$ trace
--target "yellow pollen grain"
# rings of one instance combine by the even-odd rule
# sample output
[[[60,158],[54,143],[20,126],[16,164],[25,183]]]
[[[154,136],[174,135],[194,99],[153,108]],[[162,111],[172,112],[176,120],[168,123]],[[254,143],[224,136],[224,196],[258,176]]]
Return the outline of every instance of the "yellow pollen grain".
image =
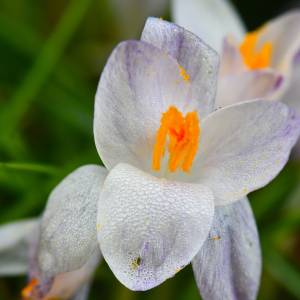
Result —
[[[271,61],[272,57],[273,47],[272,43],[268,41],[264,42],[258,50],[257,45],[262,32],[263,28],[254,31],[246,34],[243,41],[240,46],[240,53],[244,63],[249,69],[253,70],[258,69],[267,68],[271,66]]]
[[[182,77],[184,81],[188,82],[190,81],[190,77],[189,75],[183,67],[179,65],[179,72],[181,77]]]
[[[221,237],[219,236],[215,236],[211,238],[212,240],[217,241],[221,239]]]
[[[140,266],[141,262],[141,258],[139,257],[138,257],[134,259],[133,260],[131,264],[131,268],[134,270],[135,270]]]
[[[153,170],[159,171],[161,166],[161,161],[167,150],[169,154],[168,165],[169,172],[175,172],[180,167],[184,172],[188,172],[192,166],[194,158],[195,158],[198,148],[200,136],[200,128],[198,116],[196,111],[187,113],[185,117],[182,114],[175,106],[171,106],[166,112],[162,114],[160,127],[157,132],[155,144],[153,149],[152,166]]]
[[[97,222],[96,227],[97,232],[101,229],[101,225],[98,223]]]

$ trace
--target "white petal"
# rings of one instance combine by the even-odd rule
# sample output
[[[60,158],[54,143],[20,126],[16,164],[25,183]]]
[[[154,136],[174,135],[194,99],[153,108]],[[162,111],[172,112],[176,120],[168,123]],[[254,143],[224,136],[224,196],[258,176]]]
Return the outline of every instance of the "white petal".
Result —
[[[225,76],[220,78],[218,88],[216,104],[216,107],[224,107],[235,103],[242,102],[248,100],[260,98],[273,98],[281,92],[285,86],[284,82],[284,78],[279,74],[273,71],[269,70],[258,70],[256,71],[250,71],[242,72],[238,74],[230,76]]]
[[[260,40],[260,43],[263,43],[267,41],[272,43],[273,47],[272,67],[279,70],[283,72],[288,72],[291,66],[292,61],[295,54],[300,48],[300,10],[295,10],[288,13],[286,13],[266,24],[266,25],[263,29]]]
[[[210,187],[214,193],[216,200],[216,204],[223,205],[240,199],[252,191],[265,185],[273,179],[281,170],[286,163],[288,159],[291,149],[294,145],[299,135],[300,129],[300,119],[285,105],[279,102],[262,100],[255,100],[257,101],[246,102],[221,109],[208,116],[203,122],[202,127],[202,133],[198,155],[198,160],[194,161],[193,171],[194,177],[196,173],[198,182]]]
[[[92,165],[87,165],[77,169],[65,178],[51,193],[42,219],[41,228],[41,234],[38,257],[40,267],[45,277],[51,277],[59,273],[75,270],[83,266],[92,254],[98,251],[98,246],[96,234],[96,220],[97,202],[99,198],[101,188],[107,172],[103,167]]]
[[[73,300],[80,300],[87,299],[89,288],[89,284],[95,270],[99,263],[101,255],[99,250],[93,255],[92,255],[85,265],[80,268],[80,269],[70,272],[63,273],[56,276],[53,282],[53,284],[49,292],[45,295],[45,299],[69,299],[72,297]]]
[[[300,83],[299,85],[300,79],[300,47],[299,50],[295,56],[294,57],[292,63],[291,73],[289,76],[288,86],[286,91],[282,97],[281,96],[281,101],[282,101],[290,106],[296,110],[299,115],[300,113]]]
[[[29,219],[31,220],[26,220],[8,224],[0,227],[0,275],[14,275],[23,274],[28,271],[29,258],[30,246],[31,238],[39,224],[39,219]]]
[[[182,113],[199,109],[199,95],[192,94],[191,83],[184,80],[180,74],[180,68],[176,60],[165,52],[147,43],[139,41],[129,41],[122,43],[114,50],[105,67],[100,80],[95,101],[94,132],[97,149],[106,167],[110,169],[121,162],[132,164],[146,171],[151,169],[152,152],[156,136],[156,132],[160,125],[161,116],[171,105],[175,105]]]
[[[202,39],[219,52],[221,51],[222,42],[224,37],[229,34],[233,35],[238,39],[242,38],[245,32],[245,28],[242,22],[234,8],[229,1],[225,0],[173,0],[173,18],[176,23],[195,33]]]
[[[222,47],[221,60],[219,76],[221,79],[225,76],[230,75],[237,75],[246,70],[246,68],[239,50],[239,45],[236,39],[232,36],[226,36],[223,41]]]
[[[181,66],[185,69],[190,78],[192,92],[193,98],[197,99],[199,103],[199,107],[198,109],[200,117],[203,118],[214,109],[214,105],[219,59],[218,54],[198,37],[185,29],[174,24],[157,18],[148,18],[143,31],[141,39],[163,50],[176,59]]]
[[[115,275],[125,286],[133,290],[145,290],[155,287],[174,274],[181,268],[188,264],[198,251],[205,240],[209,231],[213,217],[214,206],[211,191],[203,185],[168,181],[154,177],[127,164],[119,164],[109,174],[104,184],[98,206],[98,222],[100,226],[98,237],[102,254]]]
[[[235,203],[224,206],[217,207],[215,213],[214,222],[208,238],[197,255],[192,262],[196,282],[203,299],[216,300],[220,299],[225,300],[239,299],[244,300],[255,300],[257,295],[260,280],[262,260],[261,259],[260,245],[254,217],[251,208],[247,199],[243,199]]]

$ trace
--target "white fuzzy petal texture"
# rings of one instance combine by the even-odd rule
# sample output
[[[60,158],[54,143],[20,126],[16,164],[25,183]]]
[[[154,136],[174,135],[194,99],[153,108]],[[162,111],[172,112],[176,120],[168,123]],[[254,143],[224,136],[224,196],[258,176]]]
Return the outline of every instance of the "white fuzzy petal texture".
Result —
[[[197,35],[217,51],[220,53],[224,37],[229,34],[233,34],[236,38],[241,39],[245,32],[245,28],[240,18],[234,8],[228,0],[173,0],[173,8],[172,12],[174,22],[189,30]]]
[[[102,185],[107,173],[106,169],[102,167],[94,165],[87,165],[77,169],[65,178],[50,194],[46,208],[42,218],[39,249],[38,255],[39,265],[44,276],[50,278],[56,274],[71,271],[78,269],[84,265],[93,253],[99,252],[96,234],[96,225],[97,203]]]
[[[156,286],[175,274],[179,270],[189,263],[198,251],[205,240],[209,231],[213,219],[214,207],[212,193],[208,188],[202,185],[170,181],[154,177],[127,164],[119,164],[109,174],[104,184],[98,206],[98,239],[103,256],[117,278],[128,288],[134,290],[146,290]]]
[[[0,276],[11,276],[15,275],[24,274],[28,272],[30,245],[32,236],[39,225],[39,219],[31,219],[7,224],[0,227]]]
[[[183,79],[178,62],[164,51],[142,41],[127,41],[118,45],[111,55],[101,76],[95,100],[94,133],[97,150],[105,165],[109,170],[121,162],[128,163],[146,171],[151,171],[152,153],[157,131],[160,126],[161,115],[168,110],[170,106],[175,105],[183,114],[199,109],[199,95],[193,94],[190,81]]]
[[[198,154],[198,158],[194,163],[193,168],[194,180],[211,188],[214,194],[217,205],[224,205],[238,200],[245,196],[250,192],[264,186],[272,180],[281,170],[287,162],[291,150],[298,138],[300,131],[300,118],[296,116],[295,112],[282,103],[262,100],[256,100],[226,107],[215,112],[207,117],[202,124],[202,134]]]
[[[213,110],[215,98],[219,60],[218,54],[198,37],[192,33],[177,25],[157,18],[148,18],[143,31],[141,39],[165,51],[177,60],[179,64],[183,67],[189,76],[189,81],[191,82],[191,86],[193,99],[197,99],[198,103],[198,111],[200,118],[203,118]]]
[[[208,238],[197,255],[192,262],[196,282],[203,300],[255,300],[257,295],[260,279],[262,262],[259,239],[255,221],[248,199],[242,199],[235,203],[225,206],[217,207],[215,213],[214,222]]]

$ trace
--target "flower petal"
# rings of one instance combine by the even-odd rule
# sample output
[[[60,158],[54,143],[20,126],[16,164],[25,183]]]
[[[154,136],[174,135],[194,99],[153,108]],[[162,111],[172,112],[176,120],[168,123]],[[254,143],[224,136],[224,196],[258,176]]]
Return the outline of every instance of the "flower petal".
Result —
[[[218,70],[219,60],[218,54],[211,48],[204,43],[201,39],[192,33],[177,25],[157,18],[148,18],[143,31],[141,39],[163,50],[176,59],[181,66],[185,69],[190,78],[192,94],[198,96],[199,106],[199,113],[202,118],[212,111],[214,107],[215,94],[216,88],[216,82]]]
[[[29,256],[31,238],[34,232],[39,225],[39,219],[31,219],[29,220],[20,221],[1,226],[0,231],[0,275],[15,275],[24,274],[28,272]]]
[[[195,180],[211,188],[214,194],[217,205],[223,205],[240,199],[252,191],[265,185],[273,179],[281,170],[287,162],[291,149],[297,140],[300,130],[300,120],[290,108],[280,102],[261,100],[257,100],[233,105],[216,111],[204,120],[202,126],[202,133],[198,158],[194,163],[193,175],[196,176]]]
[[[107,173],[103,167],[92,165],[87,165],[77,169],[65,178],[52,192],[49,197],[46,209],[42,218],[41,227],[41,234],[38,257],[39,265],[44,276],[50,278],[57,274],[75,270],[83,266],[92,254],[99,250],[96,234],[96,217],[97,203],[103,182]]]
[[[156,132],[159,127],[162,114],[167,111],[170,106],[174,105],[183,113],[200,109],[198,94],[194,96],[190,81],[182,78],[180,66],[174,58],[168,55],[163,51],[147,43],[140,41],[128,41],[120,44],[113,52],[107,63],[100,80],[96,96],[95,105],[94,130],[95,140],[98,151],[104,163],[109,170],[120,162],[132,164],[146,171],[151,169],[152,150],[155,142]]]
[[[98,249],[90,258],[84,266],[77,270],[70,272],[62,273],[56,276],[53,282],[53,284],[49,292],[45,296],[44,300],[57,299],[69,299],[72,297],[73,300],[83,300],[88,298],[89,287],[92,276],[95,270],[99,263],[101,255]]]
[[[255,221],[248,199],[243,199],[235,203],[216,208],[214,222],[208,238],[192,262],[196,282],[203,299],[216,300],[222,299],[227,300],[237,299],[248,300],[255,300],[258,290],[260,279],[262,262],[258,235]]]
[[[295,54],[300,48],[300,10],[294,10],[294,11],[286,13],[268,23],[263,27],[261,36],[260,43],[271,42],[273,46],[273,52],[272,67],[286,73],[290,69],[293,58]]]
[[[98,206],[98,221],[100,228],[98,232],[98,239],[103,256],[117,278],[128,288],[134,290],[146,290],[157,286],[189,263],[198,251],[205,240],[209,231],[213,217],[214,205],[211,191],[203,185],[175,182],[157,178],[126,164],[119,164],[109,174],[104,184]]]
[[[176,23],[196,34],[216,50],[220,52],[223,40],[226,35],[231,34],[238,38],[242,38],[245,32],[245,28],[242,22],[234,8],[229,1],[225,0],[173,0],[173,18]]]
[[[281,92],[284,85],[284,80],[282,75],[270,70],[259,70],[255,71],[250,71],[242,72],[239,74],[224,77],[219,80],[218,90],[216,103],[216,107],[224,107],[235,103],[242,102],[248,100],[260,98],[273,98]]]

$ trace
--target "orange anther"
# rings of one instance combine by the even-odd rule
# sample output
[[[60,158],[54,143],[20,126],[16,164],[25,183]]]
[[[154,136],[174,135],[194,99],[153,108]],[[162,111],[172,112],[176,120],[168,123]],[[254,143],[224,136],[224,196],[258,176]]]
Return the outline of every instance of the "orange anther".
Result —
[[[257,45],[259,37],[261,33],[261,29],[247,34],[246,35],[243,41],[240,46],[240,52],[244,62],[247,67],[252,70],[270,67],[271,63],[272,53],[273,47],[271,42],[267,42],[263,43],[259,50],[257,49]]]
[[[28,284],[21,292],[22,299],[25,300],[29,300],[33,299],[33,291],[34,289],[38,284],[39,283],[37,279],[33,278]]]
[[[160,169],[160,162],[165,153],[167,140],[168,137],[168,149],[169,155],[168,168],[170,172],[175,172],[179,166],[180,166],[183,171],[188,172],[191,167],[197,151],[199,142],[200,130],[199,121],[197,112],[190,112],[184,117],[176,107],[172,106],[162,115],[160,127],[157,132],[153,153],[152,168],[158,172]]]

